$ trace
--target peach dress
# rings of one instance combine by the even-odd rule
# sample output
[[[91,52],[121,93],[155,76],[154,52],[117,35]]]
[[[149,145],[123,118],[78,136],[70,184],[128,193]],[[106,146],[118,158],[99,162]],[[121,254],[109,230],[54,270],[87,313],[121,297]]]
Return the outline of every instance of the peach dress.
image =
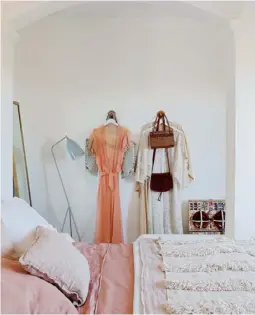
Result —
[[[89,149],[96,157],[96,161],[98,168],[100,179],[98,191],[97,202],[96,228],[95,235],[95,243],[123,243],[123,234],[121,213],[119,189],[119,175],[122,169],[123,158],[125,150],[130,147],[129,134],[128,130],[122,126],[110,124],[111,125],[102,126],[94,129],[90,137],[89,145]]]

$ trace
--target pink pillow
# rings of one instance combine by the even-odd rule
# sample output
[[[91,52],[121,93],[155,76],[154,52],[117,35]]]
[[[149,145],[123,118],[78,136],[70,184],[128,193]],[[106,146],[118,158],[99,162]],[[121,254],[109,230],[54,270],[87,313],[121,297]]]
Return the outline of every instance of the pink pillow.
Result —
[[[89,266],[85,257],[72,244],[65,236],[47,228],[39,226],[36,230],[36,239],[30,248],[23,254],[19,260],[24,269],[33,275],[37,276],[55,285],[77,306],[83,305],[87,297],[90,278]]]
[[[2,258],[1,273],[1,314],[78,314],[77,310],[71,302],[54,286],[42,280],[27,273],[17,261]]]

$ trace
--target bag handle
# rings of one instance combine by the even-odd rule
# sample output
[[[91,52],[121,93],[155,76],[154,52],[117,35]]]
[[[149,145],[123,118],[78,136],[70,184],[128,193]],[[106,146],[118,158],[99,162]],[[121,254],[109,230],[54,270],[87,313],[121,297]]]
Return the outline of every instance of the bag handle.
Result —
[[[159,129],[160,121],[162,120],[163,125],[166,125],[165,124],[165,113],[160,111],[161,112],[158,112],[154,122],[153,125],[153,130],[151,131],[159,131]],[[165,130],[165,126],[164,126],[164,130]]]
[[[167,125],[169,129],[169,133],[171,133],[171,129],[172,129],[170,126],[168,119],[166,115],[164,115],[163,118],[163,131],[166,131],[166,127],[165,129],[166,125]]]
[[[160,112],[157,113],[157,116],[154,122],[154,128],[153,126],[154,131],[159,131],[160,120],[162,120],[163,126],[163,131],[166,131],[166,122],[167,124],[169,129],[169,133],[171,133],[170,130],[171,130],[169,122],[165,114],[165,113],[160,111]],[[167,148],[165,150],[167,161],[169,172],[171,172],[170,165],[169,157],[168,153]],[[153,150],[152,167],[152,172],[153,174],[154,162],[155,164],[156,149]]]
[[[169,129],[169,133],[171,133],[171,129],[167,116],[166,117],[165,113],[158,112],[157,117],[156,117],[154,122],[153,125],[153,130],[152,130],[153,132],[158,131],[159,131],[160,122],[162,119],[163,127],[163,131],[166,131],[166,123]]]
[[[169,157],[167,149],[165,149],[165,150],[167,161],[169,172],[171,174],[170,168],[170,164]],[[153,152],[153,157],[152,161],[153,161],[152,165],[152,169],[151,173],[153,174],[153,170],[155,159],[156,153],[156,149],[154,149]],[[162,191],[161,193],[160,191],[159,196],[157,200],[160,201],[161,201]]]
[[[159,123],[161,119],[161,117],[159,116],[157,116],[153,124],[153,130],[151,131],[155,131],[154,132],[159,130]]]

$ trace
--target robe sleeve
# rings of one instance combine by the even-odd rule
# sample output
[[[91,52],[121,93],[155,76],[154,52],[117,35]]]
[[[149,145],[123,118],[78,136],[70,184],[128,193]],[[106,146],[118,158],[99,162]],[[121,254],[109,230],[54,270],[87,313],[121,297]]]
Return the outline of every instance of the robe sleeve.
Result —
[[[178,134],[178,139],[176,142],[176,144],[174,156],[174,161],[173,174],[175,179],[177,183],[178,188],[181,189],[186,188],[191,182],[194,178],[192,173],[190,157],[188,147],[187,140],[185,135],[184,133],[182,134]]]
[[[126,130],[125,134],[122,141],[122,150],[125,152],[131,147],[130,134],[129,130]]]
[[[185,158],[186,156],[186,160],[187,176],[187,182],[189,183],[193,181],[194,179],[194,175],[192,169],[192,165],[190,155],[190,153],[187,140],[186,136],[184,134],[184,149],[183,147]]]
[[[96,155],[93,153],[91,152],[95,151],[95,147],[93,143],[92,145],[94,146],[91,151],[91,149],[90,144],[91,146],[91,139],[86,139],[85,142],[85,169],[91,173],[93,175],[97,175],[98,173],[98,169],[96,161]]]
[[[144,183],[151,175],[151,160],[152,158],[151,151],[148,145],[148,141],[149,131],[143,131],[141,135],[139,145],[139,150],[137,156],[137,160],[136,165],[137,163],[136,170],[136,181],[140,183]]]
[[[122,168],[121,177],[124,178],[129,178],[133,176],[134,175],[135,161],[135,154],[136,146],[134,142],[130,142],[130,147],[127,147],[126,151],[124,153],[123,163]]]

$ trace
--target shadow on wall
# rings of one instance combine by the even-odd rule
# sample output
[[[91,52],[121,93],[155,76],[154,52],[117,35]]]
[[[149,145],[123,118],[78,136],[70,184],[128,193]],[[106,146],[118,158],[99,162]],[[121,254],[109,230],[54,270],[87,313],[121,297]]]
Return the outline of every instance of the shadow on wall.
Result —
[[[93,241],[94,232],[96,217],[96,196],[98,181],[98,177],[92,175],[88,172],[85,172],[84,163],[84,157],[75,161],[71,161],[65,147],[65,142],[56,147],[55,153],[56,157],[69,199],[78,227],[82,240],[89,242]],[[41,149],[41,158],[44,180],[45,190],[45,207],[46,211],[45,215],[47,220],[60,231],[67,207],[66,200],[51,152],[51,147],[56,142],[51,139],[47,139]],[[132,178],[132,188],[127,208],[127,222],[123,225],[126,230],[126,241],[129,243],[135,241],[140,234],[139,193],[135,191],[135,182]],[[188,233],[188,201],[182,202],[182,209],[184,233]],[[69,225],[65,224],[64,232],[69,232]],[[133,135],[132,139],[138,142],[139,138],[137,135]],[[130,178],[124,180],[130,182]],[[91,198],[94,194],[95,198]]]
[[[51,148],[54,143],[53,140],[48,139],[44,144],[41,149],[42,164],[43,172],[45,187],[45,199],[46,213],[44,214],[48,217],[46,219],[55,227],[56,227],[59,232],[61,228],[61,223],[54,210],[54,208],[52,204],[50,196],[51,196],[48,183],[49,182],[47,174],[47,166],[52,164],[53,165],[54,163],[53,158],[51,155]],[[55,169],[56,175],[57,177],[57,172]],[[60,181],[59,184],[60,186]]]
[[[54,148],[54,152],[61,175],[78,229],[80,235],[82,240],[89,242],[93,240],[95,220],[96,220],[96,205],[97,177],[90,175],[87,171],[85,176],[84,160],[84,156],[73,161],[68,154],[65,145],[64,141]],[[46,211],[45,215],[51,224],[60,231],[68,206],[65,195],[51,151],[51,147],[57,141],[50,139],[48,139],[41,148],[41,158],[44,180],[45,191],[44,202]],[[70,233],[69,223],[67,218],[63,231],[64,232]],[[73,227],[73,239],[78,239]],[[91,198],[94,194],[95,198]]]

